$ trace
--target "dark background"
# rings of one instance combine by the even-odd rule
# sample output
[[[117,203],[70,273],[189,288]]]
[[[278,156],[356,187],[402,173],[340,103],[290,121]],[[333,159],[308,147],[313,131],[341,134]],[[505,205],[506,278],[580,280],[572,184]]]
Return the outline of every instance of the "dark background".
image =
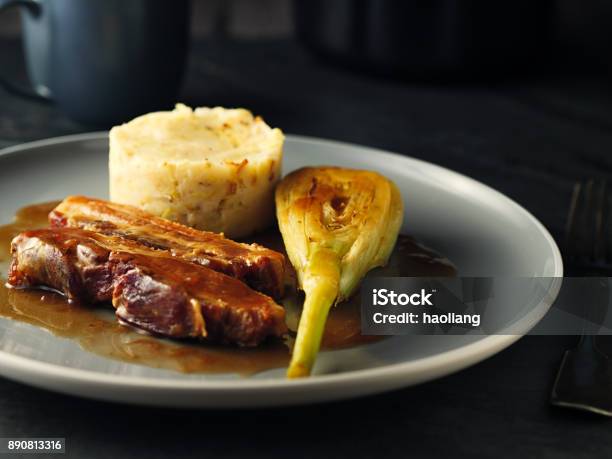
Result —
[[[571,189],[576,181],[593,176],[608,176],[612,168],[612,99],[607,2],[559,2],[554,51],[546,68],[492,81],[467,84],[437,84],[375,77],[327,65],[294,41],[290,5],[283,0],[247,1],[227,2],[196,2],[192,48],[181,100],[191,104],[248,107],[288,133],[331,138],[378,147],[428,160],[478,179],[513,198],[540,219],[561,245]],[[551,386],[564,350],[575,344],[573,337],[527,337],[495,356],[471,368],[433,382],[392,393],[345,402],[284,409],[245,411],[218,411],[153,409],[96,402],[54,394],[0,379],[0,436],[66,436],[69,457],[374,457],[612,457],[612,426],[607,419],[552,407],[548,403]],[[65,117],[52,105],[24,99],[0,90],[0,147],[30,140],[91,130]],[[15,16],[0,16],[0,72],[25,79]]]

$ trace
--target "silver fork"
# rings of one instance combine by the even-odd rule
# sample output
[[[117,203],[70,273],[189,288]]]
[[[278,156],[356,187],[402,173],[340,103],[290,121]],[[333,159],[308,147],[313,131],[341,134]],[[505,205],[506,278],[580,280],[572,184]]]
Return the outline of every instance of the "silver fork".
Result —
[[[597,324],[601,323],[607,312],[607,291],[601,293],[606,296],[603,300],[583,305],[586,325],[576,347],[565,352],[551,395],[551,403],[555,405],[579,409],[612,417],[612,360],[597,346]],[[610,207],[612,200],[605,181],[593,179],[575,186],[567,219],[565,250],[571,269],[569,275],[585,275],[608,276],[612,271],[612,231],[610,213]]]

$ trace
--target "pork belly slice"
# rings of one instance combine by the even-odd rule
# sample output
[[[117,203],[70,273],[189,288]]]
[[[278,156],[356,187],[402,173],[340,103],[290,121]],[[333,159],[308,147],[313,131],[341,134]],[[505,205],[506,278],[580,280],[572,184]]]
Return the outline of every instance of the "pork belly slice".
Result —
[[[42,229],[23,232],[13,239],[11,245],[12,258],[8,276],[8,284],[15,287],[44,287],[53,289],[63,294],[71,300],[94,302],[111,301],[113,287],[112,272],[109,262],[110,250],[99,245],[87,233],[77,229],[55,230]]]
[[[204,267],[172,258],[137,255],[124,252],[112,252],[110,262],[120,273],[114,286],[112,302],[120,319],[137,327],[165,335],[164,330],[172,330],[173,324],[183,325],[182,316],[174,317],[180,309],[176,307],[165,308],[166,302],[192,307],[194,326],[202,330],[202,335],[215,342],[234,343],[244,346],[256,346],[268,336],[281,336],[287,332],[284,320],[284,310],[270,298],[251,289],[245,284],[235,279]],[[167,314],[163,319],[161,329],[157,329],[160,314]]]
[[[269,336],[281,336],[287,331],[284,320],[284,310],[269,297],[255,291],[236,279],[202,266],[172,257],[164,252],[160,253],[112,236],[106,236],[75,228],[57,228],[28,231],[16,236],[11,244],[12,258],[8,283],[16,287],[45,287],[57,290],[75,301],[111,302],[120,321],[155,334],[175,338],[205,338],[210,341],[248,346],[256,346]]]
[[[80,196],[69,196],[50,213],[49,220],[53,227],[71,227],[80,228],[108,235],[118,236],[158,250],[168,251],[175,257],[205,266],[236,278],[246,283],[254,289],[278,299],[283,296],[286,265],[285,258],[282,254],[256,244],[239,243],[226,238],[221,234],[197,230],[153,215],[131,206]]]

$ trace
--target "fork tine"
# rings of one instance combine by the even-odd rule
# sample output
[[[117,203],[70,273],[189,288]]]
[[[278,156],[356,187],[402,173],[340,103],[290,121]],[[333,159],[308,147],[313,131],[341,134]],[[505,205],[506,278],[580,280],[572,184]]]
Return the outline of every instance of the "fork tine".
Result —
[[[605,180],[600,180],[594,183],[594,197],[595,205],[594,216],[595,220],[594,225],[594,229],[595,233],[593,242],[594,254],[593,253],[595,263],[602,266],[606,264],[606,239],[604,231],[604,219],[607,218],[606,211],[607,185]]]
[[[574,184],[567,218],[566,223],[566,238],[565,243],[569,253],[574,247],[574,237],[578,208],[578,203],[582,190],[582,183],[578,182]]]
[[[591,212],[591,199],[593,182],[590,180],[585,182],[576,184],[574,188],[570,210],[568,217],[568,228],[566,240],[566,248],[570,258],[581,263],[584,263],[591,258],[592,251],[590,241],[592,241],[592,227],[593,223],[589,221]]]
[[[604,211],[602,225],[603,238],[605,250],[605,262],[607,266],[612,266],[612,195],[609,189],[605,196],[604,201]]]
[[[612,243],[607,236],[612,234],[607,230],[610,224],[609,219],[610,212],[609,207],[611,203],[606,181],[591,179],[585,182],[577,183],[574,188],[568,214],[566,233],[566,249],[568,256],[578,263],[595,267],[606,265],[612,256]]]

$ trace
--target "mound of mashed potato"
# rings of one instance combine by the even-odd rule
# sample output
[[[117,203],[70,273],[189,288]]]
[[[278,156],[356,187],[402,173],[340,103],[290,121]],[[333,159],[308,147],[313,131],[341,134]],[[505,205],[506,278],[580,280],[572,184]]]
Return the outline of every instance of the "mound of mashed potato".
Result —
[[[203,230],[225,233],[229,238],[241,238],[271,225],[274,218],[274,188],[280,177],[284,136],[278,128],[272,129],[259,117],[254,117],[249,110],[201,107],[193,109],[178,103],[173,111],[150,113],[111,129],[109,161],[110,185],[110,197],[112,201],[135,206],[159,216]]]

